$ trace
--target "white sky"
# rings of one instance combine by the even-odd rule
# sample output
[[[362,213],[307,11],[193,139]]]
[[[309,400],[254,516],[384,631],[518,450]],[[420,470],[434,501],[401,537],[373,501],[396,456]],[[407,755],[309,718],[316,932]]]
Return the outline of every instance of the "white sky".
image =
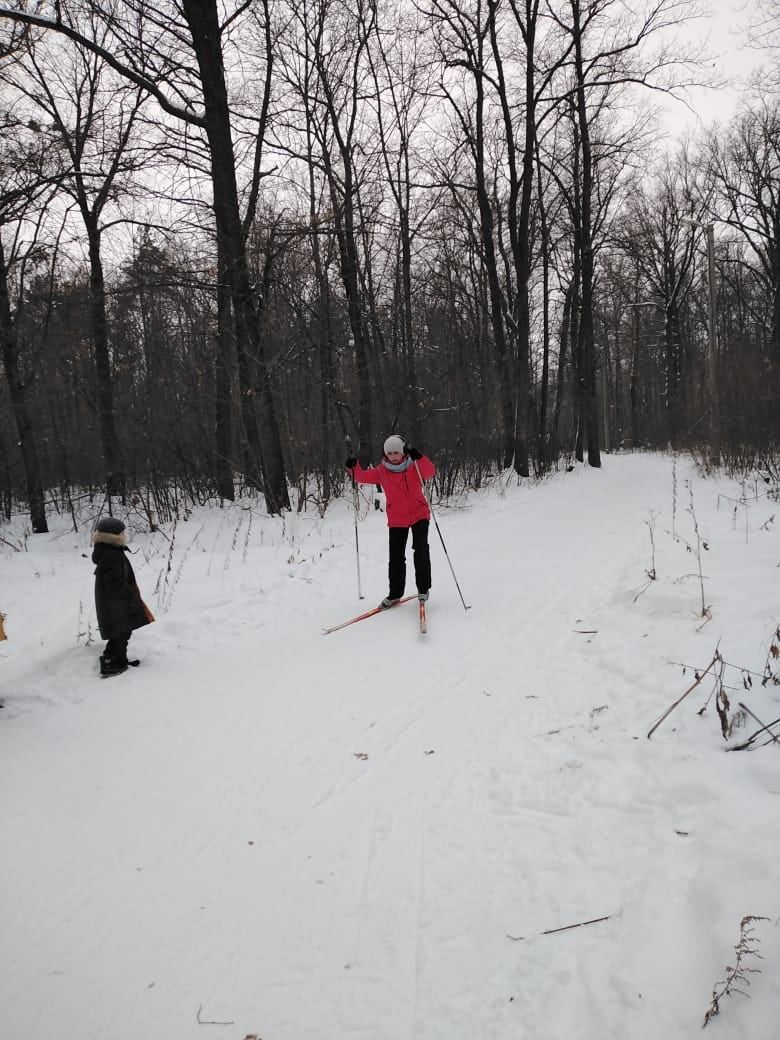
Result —
[[[688,98],[692,112],[680,104],[670,104],[668,108],[668,126],[672,132],[692,132],[715,121],[727,122],[733,115],[750,75],[767,57],[748,45],[747,27],[754,14],[754,4],[749,0],[711,0],[709,6],[710,16],[697,21],[688,29],[692,40],[700,41],[709,35],[709,47],[713,54],[712,69],[726,80],[724,86],[714,89],[697,88],[689,91]]]

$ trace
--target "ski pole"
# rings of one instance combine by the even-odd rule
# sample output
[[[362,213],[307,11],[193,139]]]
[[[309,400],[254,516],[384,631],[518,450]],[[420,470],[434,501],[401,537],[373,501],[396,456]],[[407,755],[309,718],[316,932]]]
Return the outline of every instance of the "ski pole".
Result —
[[[462,603],[466,611],[472,607],[466,604],[464,597],[459,584],[442,535],[435,512],[428,497],[425,492],[424,482],[416,459],[414,465],[421,483],[423,495],[429,508],[446,557]]]
[[[359,599],[364,599],[362,591],[359,549],[358,520],[359,503],[357,483],[354,474],[354,470],[350,470],[350,474],[353,492],[353,501],[355,536],[356,560],[358,589]],[[347,450],[352,457],[352,445],[347,437]]]

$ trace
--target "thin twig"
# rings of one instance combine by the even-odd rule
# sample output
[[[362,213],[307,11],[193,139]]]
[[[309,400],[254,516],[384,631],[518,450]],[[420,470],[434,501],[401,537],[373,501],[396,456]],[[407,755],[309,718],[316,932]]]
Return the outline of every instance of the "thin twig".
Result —
[[[776,724],[772,723],[767,726],[745,705],[741,702],[739,702],[739,706],[763,728],[763,730],[767,730],[771,726]],[[776,734],[771,734],[773,742],[780,743],[780,739]]]
[[[720,658],[719,652],[716,648],[713,658],[703,673],[697,674],[694,682],[663,714],[651,728],[647,734],[648,740],[655,731],[674,709],[699,685],[715,664]]]
[[[769,730],[780,722],[780,718],[764,726],[749,737],[746,741],[739,745],[735,745],[726,749],[727,751],[742,750],[747,749],[761,733]]]
[[[610,919],[612,915],[606,916],[556,928],[546,930],[536,934],[543,935],[547,935],[565,931],[605,921]],[[526,938],[522,936],[512,936],[507,933],[506,937],[513,941],[521,941]]]
[[[730,668],[761,678],[763,674],[754,670],[723,660],[724,666]],[[666,663],[672,666],[683,668],[685,670],[689,670],[696,671],[696,667],[683,662],[667,661]]]
[[[633,598],[632,602],[636,603],[641,596],[652,584],[652,580],[650,580],[642,586],[637,593]]]
[[[207,1020],[201,1019],[200,1015],[202,1008],[202,1003],[198,1008],[196,1016],[196,1020],[198,1024],[227,1026],[235,1024],[234,1020],[229,1021]]]
[[[697,627],[696,632],[700,631],[712,620],[712,616],[708,608],[704,608],[704,612],[702,616],[704,619],[701,624]]]

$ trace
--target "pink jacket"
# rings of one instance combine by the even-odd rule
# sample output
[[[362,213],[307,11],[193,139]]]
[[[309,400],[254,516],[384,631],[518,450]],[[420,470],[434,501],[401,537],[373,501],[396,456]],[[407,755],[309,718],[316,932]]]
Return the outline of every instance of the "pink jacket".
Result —
[[[429,480],[436,472],[435,466],[427,456],[423,456],[403,472],[393,472],[386,467],[384,460],[379,466],[363,469],[358,462],[353,472],[356,482],[379,484],[386,495],[387,522],[389,527],[410,527],[419,520],[430,519],[430,511],[425,497],[420,479]],[[418,477],[417,466],[420,472]]]

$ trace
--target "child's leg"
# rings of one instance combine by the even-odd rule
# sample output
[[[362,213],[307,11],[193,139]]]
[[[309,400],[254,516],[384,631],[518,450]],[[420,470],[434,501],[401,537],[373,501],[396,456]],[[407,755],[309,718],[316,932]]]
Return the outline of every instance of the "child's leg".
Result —
[[[127,666],[127,648],[131,633],[127,633],[120,636],[109,639],[106,646],[105,657],[112,663],[118,666]]]
[[[409,528],[405,527],[390,527],[389,532],[389,565],[388,569],[389,583],[388,599],[400,599],[404,594],[406,574],[406,565],[405,554]]]
[[[431,586],[431,568],[428,538],[429,520],[420,520],[412,526],[413,557],[416,583],[418,592],[427,593]]]

